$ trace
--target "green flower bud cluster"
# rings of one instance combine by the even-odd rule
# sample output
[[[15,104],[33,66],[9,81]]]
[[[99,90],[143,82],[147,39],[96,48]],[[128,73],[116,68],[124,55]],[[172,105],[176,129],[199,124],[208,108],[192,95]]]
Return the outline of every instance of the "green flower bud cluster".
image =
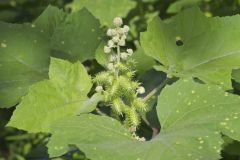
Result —
[[[104,49],[105,54],[107,54],[109,58],[106,66],[107,70],[99,73],[95,76],[94,81],[96,85],[96,92],[102,93],[104,97],[104,101],[106,105],[111,107],[113,112],[124,120],[124,124],[129,128],[135,128],[139,126],[140,122],[140,113],[145,112],[147,107],[145,101],[141,98],[138,97],[138,94],[142,94],[146,91],[139,82],[133,80],[135,73],[134,69],[135,67],[135,61],[131,57],[133,53],[133,49],[126,49],[126,51],[121,51],[124,50],[120,47],[124,47],[126,43],[126,38],[129,31],[129,26],[125,25],[121,27],[123,23],[121,18],[117,16],[113,21],[115,28],[107,30],[107,36],[111,37]]]

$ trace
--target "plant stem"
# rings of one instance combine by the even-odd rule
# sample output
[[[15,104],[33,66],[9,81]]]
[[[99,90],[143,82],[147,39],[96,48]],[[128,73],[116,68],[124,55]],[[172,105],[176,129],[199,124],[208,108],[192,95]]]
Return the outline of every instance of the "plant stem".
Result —
[[[120,46],[117,46],[117,64],[121,63],[120,62]],[[119,73],[119,72],[118,68],[116,72],[117,78]]]
[[[165,80],[150,92],[142,99],[145,101],[147,101],[158,92],[164,87],[165,87],[165,86],[169,81],[171,79],[168,78]]]
[[[120,63],[120,46],[117,46],[117,63]]]

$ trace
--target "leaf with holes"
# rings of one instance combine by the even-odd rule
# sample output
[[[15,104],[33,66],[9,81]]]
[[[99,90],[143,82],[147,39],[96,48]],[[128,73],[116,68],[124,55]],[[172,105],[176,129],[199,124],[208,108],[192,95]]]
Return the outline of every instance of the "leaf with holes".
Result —
[[[89,115],[67,118],[52,125],[51,130],[52,136],[48,145],[50,156],[58,156],[66,153],[69,145],[75,145],[85,153],[89,159],[107,160],[122,160],[123,158],[131,160],[153,160],[157,159],[166,160],[188,160],[199,159],[216,160],[220,158],[221,145],[223,144],[223,140],[220,134],[224,134],[234,139],[240,140],[240,129],[239,125],[240,121],[240,100],[239,96],[233,95],[223,91],[217,86],[199,84],[189,80],[180,80],[171,86],[167,86],[162,92],[158,99],[157,110],[162,128],[160,134],[150,141],[144,142],[140,142],[132,139],[130,135],[125,130],[117,121],[107,117]]]
[[[231,70],[240,67],[240,48],[239,44],[240,40],[240,34],[239,29],[240,23],[240,16],[238,15],[230,17],[221,17],[207,18],[201,13],[199,9],[193,8],[181,13],[169,21],[168,22],[164,22],[158,18],[149,23],[147,32],[143,33],[141,36],[141,44],[146,54],[154,58],[164,66],[158,67],[161,70],[165,70],[171,75],[179,77],[196,77],[208,83],[218,84],[221,85],[227,89],[231,88]]]
[[[66,61],[52,58],[49,73],[50,80],[45,80],[31,86],[28,94],[24,97],[22,101],[17,107],[12,116],[8,126],[14,127],[25,130],[31,132],[49,132],[49,126],[56,121],[67,116],[76,115],[76,114],[90,112],[95,109],[96,103],[94,102],[99,100],[99,98],[95,96],[89,102],[87,95],[90,90],[92,86],[91,79],[87,73],[84,67],[81,63],[77,62],[74,65]]]

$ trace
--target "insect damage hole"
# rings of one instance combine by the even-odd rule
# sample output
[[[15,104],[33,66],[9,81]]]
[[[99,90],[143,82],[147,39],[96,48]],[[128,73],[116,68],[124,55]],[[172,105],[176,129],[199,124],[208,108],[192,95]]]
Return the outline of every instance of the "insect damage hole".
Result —
[[[176,36],[175,41],[176,41],[176,45],[179,46],[183,46],[184,44],[182,38],[180,36]]]

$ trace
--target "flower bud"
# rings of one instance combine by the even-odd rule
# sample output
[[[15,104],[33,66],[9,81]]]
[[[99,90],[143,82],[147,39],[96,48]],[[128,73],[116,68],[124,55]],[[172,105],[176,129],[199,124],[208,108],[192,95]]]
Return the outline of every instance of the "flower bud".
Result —
[[[118,34],[123,35],[125,34],[125,32],[123,28],[120,28],[117,30]]]
[[[112,36],[116,36],[117,34],[117,33],[116,29],[112,29],[111,32]]]
[[[111,52],[111,48],[107,46],[104,46],[104,53],[110,53]]]
[[[102,92],[103,91],[103,87],[101,86],[97,86],[95,89],[96,92]]]
[[[121,39],[118,43],[119,46],[125,46],[126,43],[124,39]]]
[[[115,27],[120,27],[123,23],[122,18],[120,17],[116,17],[115,19],[114,17],[113,23]]]
[[[123,60],[126,60],[128,56],[128,54],[124,52],[123,51],[120,55]]]
[[[116,56],[111,55],[109,59],[110,62],[114,62],[116,60]]]
[[[137,93],[142,94],[146,93],[145,92],[145,88],[144,87],[140,87],[137,89]]]
[[[121,39],[126,40],[127,36],[126,38],[126,35],[122,35]]]
[[[110,70],[114,70],[114,64],[113,63],[109,63],[107,66],[108,69]]]
[[[132,49],[128,49],[126,50],[129,55],[131,56],[133,54],[133,50]]]
[[[107,36],[112,36],[112,29],[108,29],[107,32]]]
[[[119,36],[114,36],[112,39],[113,42],[118,43],[120,41]]]
[[[123,31],[126,33],[130,32],[129,31],[129,26],[125,25],[124,24]]]
[[[114,47],[114,42],[111,40],[108,41],[108,45],[110,48]]]

